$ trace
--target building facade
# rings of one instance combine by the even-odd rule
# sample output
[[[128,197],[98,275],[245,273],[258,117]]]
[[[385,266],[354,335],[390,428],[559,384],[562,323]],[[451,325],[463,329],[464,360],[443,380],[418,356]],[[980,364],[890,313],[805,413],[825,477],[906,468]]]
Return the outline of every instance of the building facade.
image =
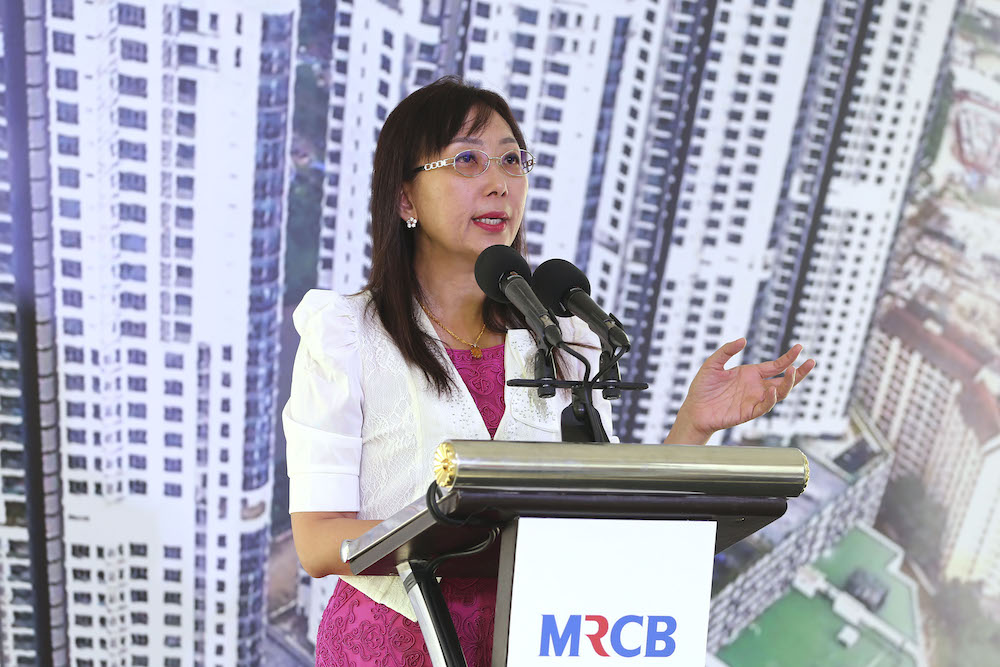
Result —
[[[42,3],[30,1],[4,3],[0,10],[0,166],[0,469],[2,473],[0,512],[0,664],[55,666],[68,664],[65,571],[62,559],[63,518],[61,504],[56,362],[54,320],[51,210],[49,204],[48,111],[46,86],[44,11]]]
[[[262,0],[214,5],[159,0],[140,3],[55,0],[45,4],[53,250],[69,652],[74,665],[259,665],[265,626],[265,574],[268,555],[271,451],[276,418],[275,391],[287,189],[287,169],[297,2]]]
[[[854,408],[845,435],[835,439],[794,436],[788,444],[798,447],[808,456],[810,463],[810,482],[802,496],[790,500],[787,514],[717,557],[707,648],[714,653],[730,643],[771,605],[790,590],[800,569],[815,562],[826,554],[850,531],[858,526],[870,526],[875,520],[890,473],[892,454],[885,441],[862,414]]]
[[[363,286],[370,262],[368,207],[370,160],[380,126],[392,106],[414,89],[450,72],[505,94],[537,157],[524,223],[531,261],[557,256],[573,259],[590,275],[596,300],[621,318],[634,338],[635,349],[623,359],[622,376],[650,382],[650,391],[622,398],[616,430],[634,441],[658,441],[667,432],[697,369],[708,354],[726,341],[747,335],[750,361],[776,356],[796,341],[804,344],[808,354],[824,360],[809,383],[756,428],[835,434],[845,428],[848,398],[938,77],[955,2],[875,2],[871,0],[832,0],[822,3],[788,2],[577,3],[535,0],[512,6],[500,2],[374,3],[338,6],[332,66],[331,107],[319,268],[321,286],[347,292]]]
[[[965,385],[965,379],[973,377],[983,368],[983,362],[969,351],[974,347],[955,331],[946,333],[940,321],[926,313],[914,301],[903,307],[892,307],[875,319],[857,381],[857,397],[875,424],[894,448],[893,479],[905,476],[923,477],[947,417],[954,410]]]

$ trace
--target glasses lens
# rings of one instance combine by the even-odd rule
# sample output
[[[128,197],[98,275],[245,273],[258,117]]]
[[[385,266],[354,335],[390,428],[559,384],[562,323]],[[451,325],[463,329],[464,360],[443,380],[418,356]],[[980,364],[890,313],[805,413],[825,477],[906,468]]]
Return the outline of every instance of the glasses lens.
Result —
[[[507,173],[517,176],[526,174],[532,169],[534,161],[533,156],[527,151],[522,149],[520,150],[512,150],[504,154],[501,158],[501,164]]]
[[[462,175],[468,177],[474,177],[484,172],[488,163],[488,158],[487,154],[481,151],[472,149],[461,152],[456,156],[454,165],[456,170]]]

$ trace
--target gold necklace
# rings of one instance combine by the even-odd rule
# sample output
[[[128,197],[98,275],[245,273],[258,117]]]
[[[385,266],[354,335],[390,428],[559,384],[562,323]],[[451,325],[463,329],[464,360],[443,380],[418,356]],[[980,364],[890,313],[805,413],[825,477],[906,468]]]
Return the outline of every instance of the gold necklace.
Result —
[[[470,352],[472,357],[476,359],[482,358],[482,350],[478,344],[485,330],[486,326],[484,322],[481,330],[476,338],[475,342],[471,342],[467,341],[456,334],[449,329],[428,310],[419,300],[418,302],[422,309],[429,318],[454,338],[462,343],[470,346]]]

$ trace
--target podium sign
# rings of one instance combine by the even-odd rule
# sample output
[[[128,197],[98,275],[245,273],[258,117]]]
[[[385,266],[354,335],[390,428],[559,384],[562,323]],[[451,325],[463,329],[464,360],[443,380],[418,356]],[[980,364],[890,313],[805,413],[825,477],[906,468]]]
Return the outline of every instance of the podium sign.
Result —
[[[526,667],[568,665],[575,667],[643,664],[648,657],[659,665],[703,667],[705,663],[713,561],[717,527],[714,521],[536,518],[521,517],[517,530],[506,664]]]

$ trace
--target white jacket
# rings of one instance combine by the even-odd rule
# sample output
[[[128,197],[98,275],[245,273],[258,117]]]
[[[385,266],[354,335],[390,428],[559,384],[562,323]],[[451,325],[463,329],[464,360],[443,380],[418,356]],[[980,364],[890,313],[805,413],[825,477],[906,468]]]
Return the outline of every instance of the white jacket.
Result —
[[[433,452],[446,439],[491,439],[475,403],[425,314],[418,308],[419,326],[436,340],[455,389],[441,397],[419,369],[406,362],[378,318],[367,294],[343,296],[324,290],[310,290],[292,315],[301,339],[294,363],[291,394],[282,414],[287,447],[287,468],[290,481],[289,512],[323,511],[357,512],[360,519],[385,519],[425,494],[432,479]],[[499,441],[559,441],[561,412],[571,401],[569,390],[559,390],[552,399],[539,399],[536,389],[504,387],[505,411],[494,437]],[[398,577],[345,577],[345,580],[379,603],[385,604],[412,619],[413,613]],[[506,379],[533,377],[535,344],[528,330],[509,330],[506,335],[504,365]],[[577,318],[560,320],[566,342],[587,344],[595,348],[578,347],[596,372],[599,351],[597,337]],[[609,433],[611,429],[611,405],[595,391],[595,404]],[[571,378],[582,376],[582,364],[564,354]]]

